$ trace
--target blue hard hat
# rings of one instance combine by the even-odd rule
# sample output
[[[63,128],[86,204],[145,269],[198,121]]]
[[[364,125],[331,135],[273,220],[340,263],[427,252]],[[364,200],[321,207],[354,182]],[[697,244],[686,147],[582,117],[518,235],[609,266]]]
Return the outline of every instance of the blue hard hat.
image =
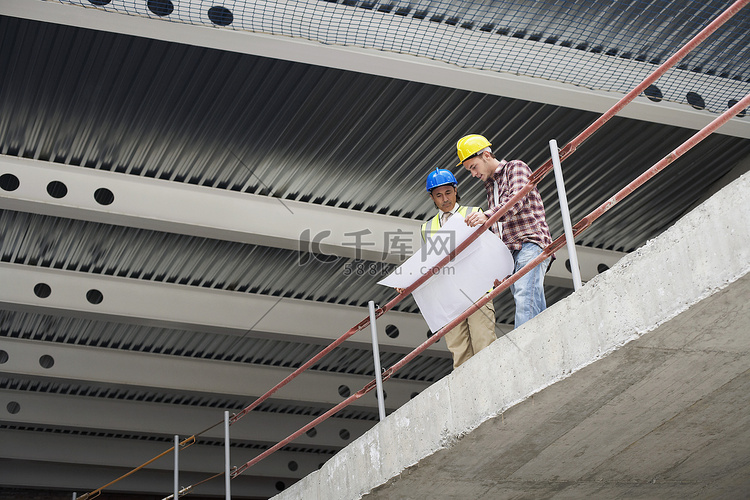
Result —
[[[433,189],[445,185],[453,185],[455,188],[457,185],[457,181],[454,175],[450,171],[443,169],[436,168],[435,170],[428,175],[426,183],[426,188],[429,193]]]

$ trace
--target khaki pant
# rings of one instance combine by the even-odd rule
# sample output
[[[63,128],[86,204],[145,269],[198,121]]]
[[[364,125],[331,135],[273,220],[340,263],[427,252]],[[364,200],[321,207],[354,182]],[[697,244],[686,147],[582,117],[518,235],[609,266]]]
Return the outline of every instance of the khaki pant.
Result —
[[[486,305],[481,308],[475,313],[451,330],[444,336],[447,346],[453,355],[454,364],[454,368],[456,368],[484,348],[497,339],[495,332],[495,313],[492,301],[489,301]]]

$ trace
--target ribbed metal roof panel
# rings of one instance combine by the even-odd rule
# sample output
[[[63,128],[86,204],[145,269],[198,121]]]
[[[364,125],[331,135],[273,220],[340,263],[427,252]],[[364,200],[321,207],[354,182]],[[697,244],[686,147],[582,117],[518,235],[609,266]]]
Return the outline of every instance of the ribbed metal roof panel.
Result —
[[[0,261],[11,263],[176,284],[300,299],[363,307],[370,300],[383,305],[394,297],[393,291],[376,283],[380,275],[374,277],[368,273],[343,273],[342,269],[359,265],[380,269],[384,277],[396,266],[344,259],[329,264],[312,258],[301,268],[299,252],[146,230],[4,210],[0,210]],[[514,305],[509,295],[505,294],[496,300],[496,316],[502,323],[512,323]],[[548,302],[552,304],[571,293],[569,289],[548,287]],[[418,309],[411,295],[397,305],[394,310],[416,313]],[[291,272],[303,268],[304,272]]]
[[[324,346],[318,344],[274,339],[255,338],[251,335],[240,337],[218,334],[111,322],[13,311],[0,311],[0,337],[16,338],[81,346],[124,350],[147,353],[217,360],[256,365],[296,368],[320,352]],[[343,345],[336,349],[313,366],[313,370],[335,373],[344,373],[374,377],[372,351]],[[450,372],[452,364],[448,357],[427,356],[418,357],[395,374],[394,378],[432,382],[441,378]],[[381,355],[381,366],[389,367],[401,359],[403,354],[383,351]]]
[[[4,79],[1,104],[4,111],[0,126],[2,153],[241,191],[267,193],[274,196],[367,211],[424,218],[433,210],[422,188],[425,172],[433,166],[454,166],[451,138],[473,130],[487,133],[499,153],[509,159],[524,159],[533,169],[549,157],[545,141],[555,137],[561,146],[596,117],[591,113],[314,67],[104,33],[2,18],[3,27],[25,24],[17,41],[4,45],[5,60],[15,59]],[[669,151],[690,133],[686,130],[614,119],[618,126],[605,128],[564,164],[574,215],[584,213]],[[703,174],[703,185],[712,183],[748,152],[747,140],[714,135],[688,155],[702,159],[721,151],[720,162]],[[617,240],[631,233],[609,224],[596,229],[600,237],[584,236],[583,244],[630,251],[650,236]],[[44,78],[29,80],[35,58],[29,50],[51,50],[51,46],[64,48]],[[78,45],[100,47],[85,70],[66,71],[67,64],[58,62],[79,53]],[[198,79],[166,78],[159,64],[168,46],[171,61],[178,60]],[[483,204],[482,188],[460,171],[456,172],[466,201]],[[677,200],[664,184],[671,209],[681,213],[695,199],[695,190],[677,190]],[[553,228],[559,230],[551,177],[540,184]],[[635,221],[638,209],[660,219],[659,204],[641,207],[629,202],[623,213]],[[246,75],[260,71],[268,75],[285,75],[284,79],[252,87]],[[124,96],[108,95],[97,87],[120,89],[119,74],[134,75]],[[705,162],[685,159],[689,169],[697,169]],[[125,61],[116,68],[106,62],[111,58]],[[49,80],[57,82],[54,92],[44,87]],[[214,90],[212,81],[219,80],[225,88]],[[366,107],[356,104],[365,96]],[[593,194],[582,199],[581,191]]]

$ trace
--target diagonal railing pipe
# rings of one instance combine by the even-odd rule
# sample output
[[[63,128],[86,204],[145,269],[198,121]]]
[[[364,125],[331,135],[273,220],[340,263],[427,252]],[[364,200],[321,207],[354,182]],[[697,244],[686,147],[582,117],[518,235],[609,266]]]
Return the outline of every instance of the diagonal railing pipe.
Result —
[[[750,2],[750,0],[737,0],[672,56],[583,131],[562,148],[559,155],[561,161],[567,158],[595,132],[697,46]],[[375,318],[380,317],[400,302],[466,248],[521,200],[536,186],[553,167],[552,158],[533,172],[527,184],[512,197],[481,226],[429,271],[423,275],[396,297],[375,312]],[[369,326],[371,318],[367,317],[361,321],[249,405],[230,417],[230,424],[233,424],[255,408],[353,335]],[[565,240],[563,236],[546,248],[553,250],[548,254],[543,253],[517,273],[518,277],[511,281],[512,277],[468,309],[466,318],[508,287],[524,274],[541,262],[564,245]],[[172,447],[163,453],[106,485],[80,497],[85,500],[89,500],[99,495],[101,491],[172,451]],[[370,391],[372,387],[360,395],[361,390],[343,401],[324,415],[333,414]],[[439,339],[436,333],[409,355],[409,361]],[[407,361],[406,357],[383,373],[383,380],[386,380]],[[575,237],[592,222],[581,229],[578,224],[584,223],[585,219],[574,226]],[[725,121],[741,111],[745,107],[740,107],[736,113],[730,115]],[[187,438],[184,442],[197,437],[200,433]],[[446,328],[453,322],[440,329],[447,332]],[[418,353],[411,356],[417,349],[421,349]],[[210,428],[221,425],[221,421]],[[739,108],[739,103],[731,108]],[[234,477],[239,474],[235,469]],[[312,426],[303,428],[307,431]]]

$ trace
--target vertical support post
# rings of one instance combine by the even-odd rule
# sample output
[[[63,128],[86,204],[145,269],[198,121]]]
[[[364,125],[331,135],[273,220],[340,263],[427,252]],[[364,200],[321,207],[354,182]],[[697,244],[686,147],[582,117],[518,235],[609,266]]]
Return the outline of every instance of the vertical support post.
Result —
[[[578,290],[582,287],[582,283],[575,245],[568,205],[557,144],[556,140],[552,139],[549,143],[558,194],[567,247],[574,286],[574,290]]]
[[[373,350],[374,366],[376,381],[376,387],[379,413],[380,421],[384,420],[386,416],[385,411],[382,378],[382,373],[379,354],[379,350],[377,336],[376,319],[375,312],[374,301],[368,301]]]
[[[224,415],[225,445],[225,500],[231,500],[230,478],[230,449],[229,426],[229,412],[225,410]]]
[[[174,497],[173,495],[174,500],[177,500],[179,496],[179,435],[175,435],[174,438]]]
[[[72,500],[76,500],[77,498],[77,494],[78,493],[74,492],[72,494]]]

